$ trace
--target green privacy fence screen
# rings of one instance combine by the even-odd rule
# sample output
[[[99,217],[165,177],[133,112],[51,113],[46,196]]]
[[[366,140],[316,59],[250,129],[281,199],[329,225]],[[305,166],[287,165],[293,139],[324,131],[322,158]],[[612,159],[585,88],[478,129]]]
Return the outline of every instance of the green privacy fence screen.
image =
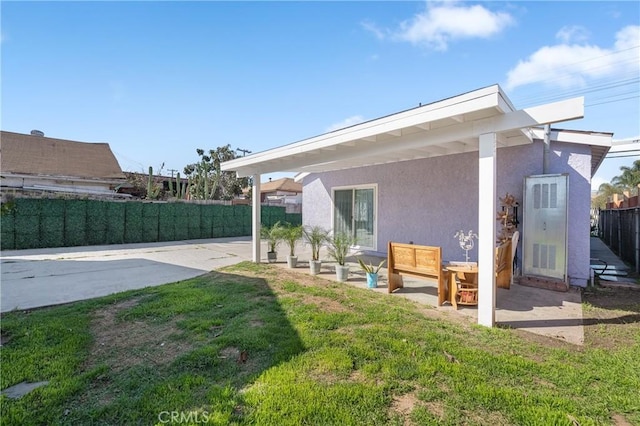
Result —
[[[0,226],[1,250],[92,245],[168,241],[244,236],[251,236],[251,205],[230,205],[127,201],[115,201],[18,198],[3,205]],[[274,206],[261,206],[261,221],[263,226],[270,226],[278,221],[301,225],[301,213],[286,213],[284,207]]]

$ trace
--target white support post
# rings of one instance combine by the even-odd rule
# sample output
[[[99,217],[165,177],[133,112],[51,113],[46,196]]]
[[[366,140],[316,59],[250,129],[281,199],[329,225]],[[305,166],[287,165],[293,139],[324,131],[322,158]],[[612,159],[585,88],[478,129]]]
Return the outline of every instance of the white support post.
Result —
[[[497,204],[496,195],[496,164],[497,138],[495,133],[488,133],[479,135],[479,150],[478,207],[478,272],[478,324],[490,327],[494,327],[495,321],[496,282],[495,275],[495,251],[496,229],[495,209]]]
[[[261,256],[260,249],[260,245],[261,241],[260,237],[261,231],[261,206],[260,181],[261,177],[259,173],[252,176],[253,181],[252,190],[252,243],[253,263],[260,263]]]

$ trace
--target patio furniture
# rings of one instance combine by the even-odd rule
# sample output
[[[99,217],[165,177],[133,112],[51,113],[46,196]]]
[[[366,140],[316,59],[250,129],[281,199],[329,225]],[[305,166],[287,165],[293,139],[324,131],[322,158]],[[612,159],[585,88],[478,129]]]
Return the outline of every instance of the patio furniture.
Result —
[[[457,264],[450,264],[445,267],[449,276],[448,280],[449,286],[447,290],[449,303],[457,310],[457,304],[477,306],[478,302],[478,269],[477,264],[473,263],[464,262]],[[517,231],[513,238],[499,245],[496,249],[495,262],[496,260],[496,286],[500,288],[510,288],[513,268],[512,241],[517,241],[518,235]],[[439,303],[441,306],[445,299]]]
[[[441,247],[425,246],[392,242],[388,242],[388,259],[387,263],[388,273],[388,292],[390,293],[399,288],[403,287],[402,275],[406,275],[421,278],[435,278],[438,282],[438,303],[442,304],[447,297],[445,289],[445,274],[442,265]]]
[[[513,245],[513,241],[517,241],[520,233],[517,231],[513,234],[512,238],[499,245],[496,249],[496,286],[499,288],[504,288],[509,289],[512,281],[513,269],[513,262],[514,250],[512,249]]]
[[[452,264],[445,267],[449,274],[448,282],[449,286],[448,292],[450,304],[456,309],[458,304],[465,305],[477,305],[478,301],[478,286],[477,282],[478,272],[478,267],[474,264],[460,265]]]

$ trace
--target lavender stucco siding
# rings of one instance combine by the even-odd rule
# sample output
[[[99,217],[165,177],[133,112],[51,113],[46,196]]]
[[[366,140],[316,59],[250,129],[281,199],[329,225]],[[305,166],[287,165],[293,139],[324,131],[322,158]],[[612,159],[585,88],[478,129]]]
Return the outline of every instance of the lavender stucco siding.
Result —
[[[378,220],[375,252],[386,253],[387,241],[410,242],[417,244],[442,246],[444,260],[459,260],[465,257],[454,236],[457,230],[478,230],[478,153],[469,153],[308,175],[303,179],[303,221],[305,225],[319,225],[329,229],[332,225],[332,187],[377,184]],[[569,183],[568,274],[572,285],[586,286],[589,274],[590,150],[588,146],[553,142],[549,173],[569,173]],[[530,145],[497,149],[497,195],[501,197],[511,192],[522,205],[524,176],[542,174],[543,152],[542,142],[538,141]],[[471,260],[477,260],[477,248],[470,252]],[[523,221],[521,208],[519,220]]]

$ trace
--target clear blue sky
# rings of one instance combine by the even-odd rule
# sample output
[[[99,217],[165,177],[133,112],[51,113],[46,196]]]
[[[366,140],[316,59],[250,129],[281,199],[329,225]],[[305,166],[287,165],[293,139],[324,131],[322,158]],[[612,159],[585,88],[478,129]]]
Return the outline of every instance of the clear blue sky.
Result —
[[[613,132],[615,140],[640,137],[640,7],[637,1],[443,2],[51,2],[1,2],[2,105],[1,130],[25,133],[37,128],[50,137],[87,142],[108,142],[125,171],[146,171],[149,165],[167,174],[197,160],[196,148],[211,149],[227,144],[256,152],[315,136],[333,128],[375,118],[498,83],[518,109],[578,96],[585,96],[585,119],[554,125],[561,128]],[[640,158],[636,156],[606,161],[594,179],[594,187],[620,173],[618,168]]]

